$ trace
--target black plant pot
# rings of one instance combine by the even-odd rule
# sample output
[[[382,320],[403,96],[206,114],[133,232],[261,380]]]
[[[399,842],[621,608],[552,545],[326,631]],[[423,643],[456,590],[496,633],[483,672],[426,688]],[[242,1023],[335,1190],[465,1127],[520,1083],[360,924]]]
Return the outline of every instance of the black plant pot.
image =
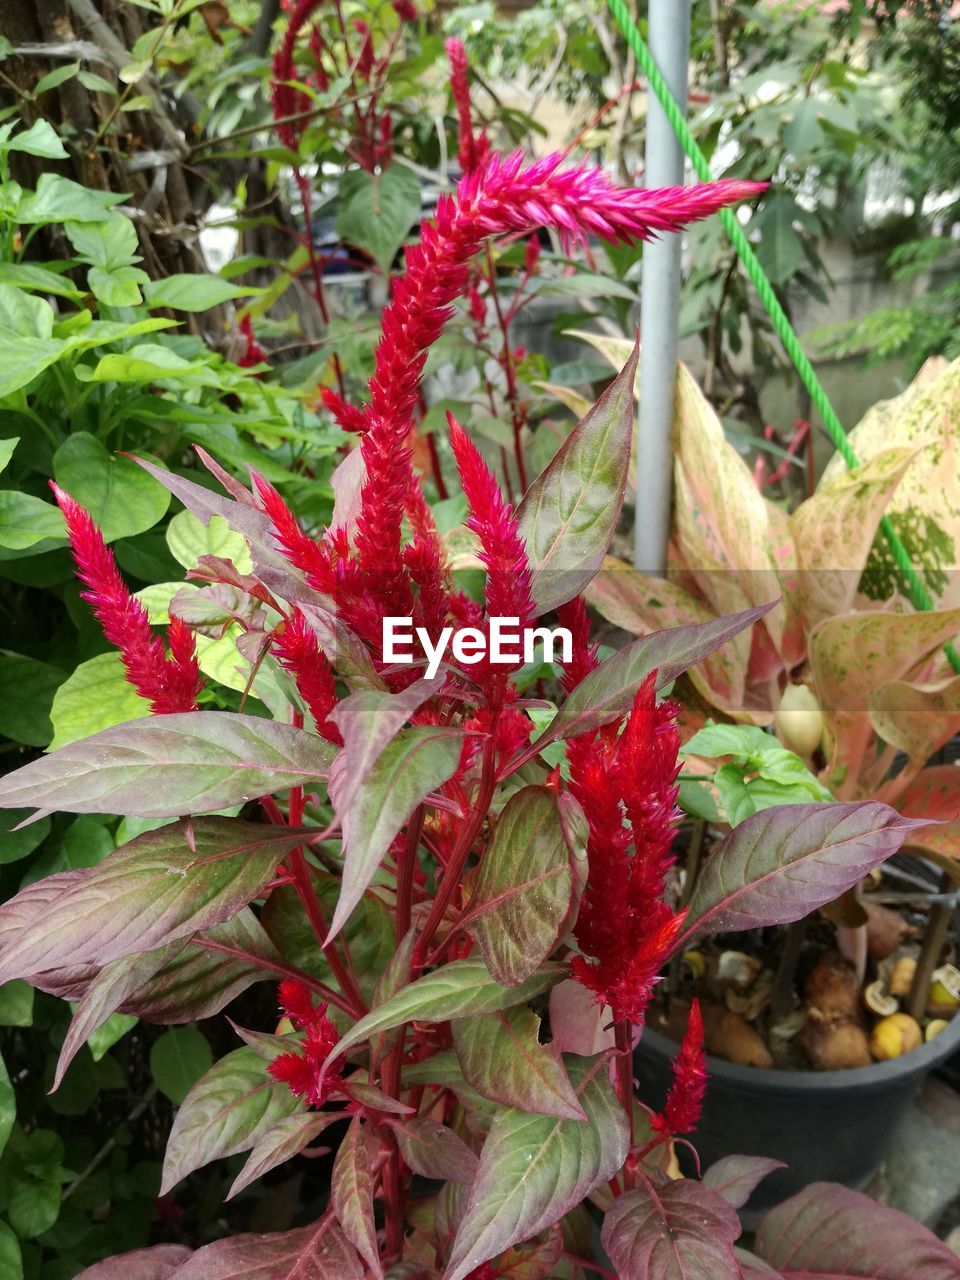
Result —
[[[875,1174],[896,1128],[927,1074],[960,1047],[960,1014],[939,1035],[917,1049],[893,1061],[842,1071],[797,1071],[742,1067],[714,1057],[709,1058],[709,1084],[701,1122],[693,1139],[704,1169],[723,1156],[737,1154],[760,1155],[781,1160],[788,1166],[764,1179],[741,1215],[747,1228],[752,1229],[764,1212],[815,1181],[833,1181],[861,1190]],[[635,1053],[635,1069],[639,1082],[639,1096],[649,1105],[659,1107],[667,1094],[677,1043],[646,1027]],[[681,1166],[689,1158],[680,1147]]]

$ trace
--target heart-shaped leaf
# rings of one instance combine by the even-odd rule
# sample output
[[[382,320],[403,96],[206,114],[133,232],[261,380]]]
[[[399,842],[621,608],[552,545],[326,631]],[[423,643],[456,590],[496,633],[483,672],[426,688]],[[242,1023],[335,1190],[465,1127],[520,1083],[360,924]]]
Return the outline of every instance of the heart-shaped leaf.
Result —
[[[123,956],[153,950],[229,920],[263,890],[280,861],[303,841],[304,831],[225,818],[198,819],[190,833],[179,823],[147,832],[111,854],[93,868],[52,878],[51,895],[39,895],[31,885],[0,909],[0,982],[68,965],[105,965]]]
[[[592,408],[570,434],[546,469],[532,482],[517,510],[518,527],[533,571],[531,589],[538,613],[546,613],[580,594],[596,574],[611,543],[619,518],[625,493],[633,432],[633,391],[639,354],[639,336],[625,366]]]
[[[57,810],[79,813],[108,813],[141,817],[175,817],[228,808],[291,786],[308,785],[325,776],[337,750],[310,732],[253,716],[222,712],[196,712],[158,716],[113,727],[31,762],[0,780],[0,807],[36,807],[38,817]]]
[[[492,839],[480,865],[476,888],[464,921],[477,940],[490,973],[498,981],[508,985],[524,981],[553,951],[569,914],[573,884],[571,859],[554,792],[545,786],[527,786],[512,796],[500,814]]]
[[[624,1280],[687,1280],[694,1275],[699,1280],[741,1280],[740,1269],[733,1252],[733,1245],[741,1230],[737,1214],[727,1202],[704,1184],[687,1180],[676,1180],[656,1188],[650,1181],[618,1197],[605,1215],[601,1236],[603,1247]]]
[[[340,894],[328,934],[328,942],[339,932],[364,894],[393,839],[421,801],[454,775],[460,761],[464,739],[462,730],[450,726],[422,725],[401,730],[383,749],[355,789],[344,758],[336,762],[331,774],[329,793],[343,830],[344,865]],[[344,792],[350,799],[343,803]]]
[[[838,804],[792,804],[764,810],[745,820],[715,847],[691,897],[682,945],[686,945],[694,934],[727,932],[789,922],[802,918],[852,888],[872,868],[897,852],[910,832],[924,824],[922,820],[905,818],[886,805],[874,802]]]
[[[530,1115],[515,1109],[498,1111],[486,1139],[465,1213],[454,1242],[444,1280],[463,1280],[468,1274],[515,1243],[524,1241],[558,1221],[562,1216],[615,1175],[627,1157],[629,1138],[626,1117],[607,1079],[608,1065],[605,1056],[594,1060],[568,1059],[566,1064],[578,1102],[587,1116],[586,1122]]]
[[[564,1066],[559,1045],[539,1043],[540,1019],[529,1009],[521,1006],[481,1018],[465,1018],[452,1023],[454,1043],[466,1082],[484,1096],[496,1102],[528,1112],[575,1120],[586,1119]]]
[[[373,1009],[353,1026],[338,1043],[332,1057],[337,1056],[374,1035],[387,1031],[411,1021],[442,1022],[475,1014],[487,1013],[521,1004],[544,992],[563,976],[562,968],[546,966],[519,985],[507,987],[494,981],[481,960],[468,959],[454,962],[437,969],[404,988],[395,996]]]
[[[164,1160],[161,1194],[165,1194],[184,1177],[214,1160],[249,1150],[284,1117],[305,1110],[287,1086],[270,1076],[263,1061],[252,1049],[245,1047],[230,1053],[216,1063],[193,1086],[178,1109],[168,1142]]]
[[[776,1269],[783,1280],[959,1280],[960,1259],[928,1230],[907,1215],[884,1206],[858,1192],[834,1184],[814,1183],[767,1214],[757,1233],[754,1248],[759,1257]]]

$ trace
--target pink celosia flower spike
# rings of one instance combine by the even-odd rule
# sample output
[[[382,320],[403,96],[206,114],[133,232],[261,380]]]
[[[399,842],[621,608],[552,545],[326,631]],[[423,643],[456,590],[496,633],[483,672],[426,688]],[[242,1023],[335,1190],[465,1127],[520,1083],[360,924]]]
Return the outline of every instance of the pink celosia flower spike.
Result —
[[[525,234],[540,226],[555,226],[568,246],[594,234],[612,241],[646,239],[658,231],[672,231],[763,189],[762,183],[730,182],[660,190],[616,189],[599,170],[561,169],[561,155],[548,156],[524,168],[520,152],[505,158],[495,157],[462,180],[455,200],[444,195],[438,202],[436,222],[424,225],[420,243],[406,251],[407,273],[395,284],[393,302],[384,312],[362,446],[367,478],[362,490],[356,545],[360,563],[383,606],[392,612],[405,615],[407,601],[401,563],[401,530],[406,493],[412,472],[409,443],[426,354],[452,316],[451,303],[466,292],[469,263],[487,237],[505,233]]]
[[[162,640],[152,634],[146,610],[131,594],[122,580],[114,558],[90,516],[73,498],[51,481],[51,488],[64,515],[78,576],[87,589],[80,594],[92,607],[107,640],[119,650],[127,678],[141,696],[149,700],[155,714],[197,711],[197,697],[203,685],[198,666],[193,635],[180,619],[172,618],[168,632],[170,656],[166,654]]]
[[[699,1002],[695,999],[691,1006],[684,1038],[673,1065],[673,1079],[663,1111],[652,1119],[653,1130],[666,1138],[694,1132],[699,1121],[707,1085],[706,1056],[704,1052],[704,1028]]]
[[[467,52],[461,40],[452,36],[444,44],[451,68],[451,89],[458,116],[458,161],[464,174],[470,173],[489,158],[490,146],[484,131],[478,138],[474,135],[469,89]]]
[[[495,478],[484,462],[479,452],[452,414],[447,414],[451,442],[470,512],[466,524],[478,536],[481,546],[480,558],[486,567],[485,598],[488,617],[510,617],[519,619],[521,630],[535,618],[535,610],[531,594],[531,574],[525,546],[510,505],[505,501]]]

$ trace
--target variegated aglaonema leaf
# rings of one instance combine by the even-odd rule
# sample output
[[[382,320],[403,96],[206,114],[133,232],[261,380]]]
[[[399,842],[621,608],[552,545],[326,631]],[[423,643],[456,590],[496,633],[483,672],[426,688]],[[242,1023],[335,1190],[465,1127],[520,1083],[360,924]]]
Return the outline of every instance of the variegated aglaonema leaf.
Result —
[[[528,1239],[552,1225],[616,1173],[626,1158],[629,1140],[626,1117],[608,1080],[608,1062],[604,1056],[593,1060],[568,1058],[565,1063],[578,1102],[587,1116],[586,1121],[537,1116],[513,1109],[498,1111],[483,1146],[479,1168],[452,1249],[444,1280],[462,1280],[472,1271],[511,1246]]]
[[[555,792],[546,786],[527,786],[511,797],[499,817],[494,834],[481,863],[475,891],[466,919],[493,978],[509,986],[523,981],[553,952],[569,914],[573,889],[572,852],[568,846]]]
[[[744,930],[797,920],[835,899],[859,882],[870,869],[896,853],[911,832],[925,823],[904,817],[882,803],[863,803],[786,805],[762,811],[740,823],[713,851],[690,899],[686,930],[680,941],[685,944],[693,935]]]
[[[539,614],[546,613],[580,594],[598,571],[613,538],[624,499],[633,435],[633,391],[639,354],[639,337],[623,369],[569,436],[543,473],[531,484],[517,511],[517,520],[533,572],[532,593]]]
[[[246,714],[209,711],[164,715],[114,726],[35,760],[0,779],[0,808],[36,808],[38,817],[54,811],[116,814],[149,818],[170,818],[225,809],[291,786],[310,786],[326,775],[336,749],[315,735],[297,728]]]
[[[264,890],[281,860],[305,839],[302,830],[225,818],[198,819],[190,827],[176,823],[145,833],[109,855],[96,866],[51,879],[52,893],[41,896],[45,882],[29,886],[0,909],[0,983],[69,965],[105,965],[123,956],[155,949],[228,921]]]
[[[740,1269],[732,1248],[741,1230],[736,1212],[723,1198],[702,1183],[680,1179],[656,1187],[649,1181],[617,1198],[605,1215],[601,1236],[602,1245],[623,1280],[740,1280]]]

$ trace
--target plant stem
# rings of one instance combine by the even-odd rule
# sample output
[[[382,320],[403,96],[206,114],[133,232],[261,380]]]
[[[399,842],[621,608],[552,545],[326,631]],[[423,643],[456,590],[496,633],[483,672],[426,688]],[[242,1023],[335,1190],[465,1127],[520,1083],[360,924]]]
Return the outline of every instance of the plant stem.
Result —
[[[425,818],[425,808],[422,803],[415,811],[408,828],[407,839],[398,867],[397,888],[396,938],[399,945],[409,930],[412,916],[413,885],[417,861],[417,855]]]
[[[794,985],[797,967],[807,927],[808,917],[791,923],[787,928],[780,959],[771,992],[770,1003],[771,1015],[775,1018],[785,1017],[791,1010],[794,1002]]]
[[[631,1149],[634,1143],[633,1072],[633,1051],[631,1027],[627,1019],[619,1019],[615,1024],[614,1028],[617,1053],[617,1093],[628,1120],[629,1132],[629,1145]],[[628,1177],[626,1168],[623,1177]]]
[[[310,877],[309,867],[302,849],[297,849],[290,857],[291,879],[319,944],[323,949],[329,929]],[[340,955],[337,942],[326,948],[324,953],[344,995],[350,1003],[352,1016],[360,1018],[369,1010],[352,976]]]
[[[507,381],[507,397],[511,412],[511,416],[514,433],[514,448],[518,472],[521,496],[525,493],[528,486],[525,464],[522,451],[521,434],[524,418],[519,400],[513,356],[509,335],[509,326],[502,309],[496,283],[496,268],[491,245],[488,240],[486,247],[488,284],[502,336],[503,348],[503,366]]]
[[[952,903],[939,902],[931,907],[923,941],[907,1004],[907,1012],[919,1022],[925,1011],[932,979],[953,912]],[[943,872],[938,892],[948,894],[954,886],[950,872]]]

